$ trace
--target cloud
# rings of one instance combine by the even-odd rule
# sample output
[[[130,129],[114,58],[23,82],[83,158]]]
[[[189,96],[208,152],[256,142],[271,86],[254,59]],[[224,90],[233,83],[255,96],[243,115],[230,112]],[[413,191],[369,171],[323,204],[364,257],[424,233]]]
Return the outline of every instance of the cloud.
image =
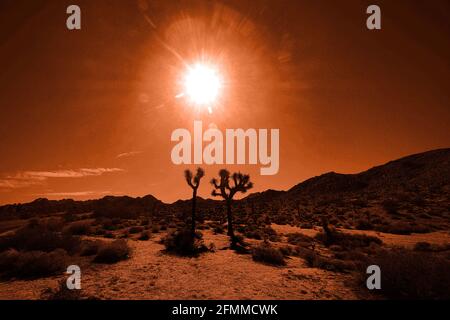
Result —
[[[119,158],[124,158],[134,156],[142,153],[142,151],[133,151],[129,152],[123,153],[117,155],[116,158],[121,159]]]
[[[64,170],[42,171],[26,171],[20,172],[12,176],[7,176],[3,178],[0,178],[0,189],[15,189],[27,187],[37,185],[41,185],[49,179],[60,178],[79,178],[91,176],[100,176],[104,174],[111,173],[115,173],[124,171],[123,169],[117,168],[83,168],[75,170]]]
[[[51,197],[53,196],[60,197],[71,197],[90,196],[96,196],[101,195],[114,194],[110,191],[76,191],[74,192],[50,192],[42,194],[37,194],[35,195],[42,196],[42,195]]]
[[[38,178],[45,178],[43,179],[52,178],[77,178],[89,176],[99,176],[106,173],[120,172],[125,170],[117,168],[96,168],[92,169],[88,168],[82,168],[77,170],[68,170],[46,171],[26,171],[22,173],[25,177]]]

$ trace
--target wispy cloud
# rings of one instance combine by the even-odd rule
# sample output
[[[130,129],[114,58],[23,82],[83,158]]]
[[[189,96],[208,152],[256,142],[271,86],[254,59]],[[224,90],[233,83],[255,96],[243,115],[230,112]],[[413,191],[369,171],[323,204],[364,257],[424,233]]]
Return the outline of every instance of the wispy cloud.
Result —
[[[104,174],[111,173],[115,173],[124,171],[123,169],[117,168],[80,168],[82,169],[70,170],[63,170],[41,171],[26,171],[20,172],[14,175],[11,175],[0,178],[0,188],[5,189],[15,189],[27,187],[35,185],[40,185],[49,179],[56,178],[79,178],[91,176],[100,176]]]
[[[142,153],[142,151],[133,151],[129,152],[123,153],[117,155],[116,158],[121,159],[119,158],[124,158],[134,156]]]
[[[114,193],[110,191],[77,191],[75,192],[51,192],[40,194],[35,194],[40,196],[42,195],[52,197],[52,196],[57,197],[73,197],[90,196],[94,196],[112,194]]]

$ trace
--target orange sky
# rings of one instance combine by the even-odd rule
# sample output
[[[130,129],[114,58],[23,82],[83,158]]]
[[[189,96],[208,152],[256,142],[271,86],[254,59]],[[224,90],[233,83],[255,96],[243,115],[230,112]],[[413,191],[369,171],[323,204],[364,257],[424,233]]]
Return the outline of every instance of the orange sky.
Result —
[[[84,199],[101,197],[107,194],[136,196],[151,194],[166,202],[190,197],[191,191],[182,178],[185,167],[172,164],[170,134],[177,128],[192,128],[194,119],[202,120],[205,126],[212,124],[223,130],[227,128],[280,128],[280,172],[274,176],[259,176],[259,166],[228,166],[231,171],[239,170],[250,173],[255,184],[254,191],[289,188],[307,178],[330,171],[353,173],[408,154],[450,146],[449,62],[450,58],[450,5],[448,1],[377,1],[382,10],[382,30],[374,32],[365,28],[365,11],[370,1],[131,1],[75,1],[82,9],[82,30],[69,32],[65,27],[66,7],[74,1],[7,1],[0,2],[0,203],[29,201],[39,197]],[[181,100],[174,99],[178,89],[177,83],[184,69],[182,61],[193,64],[201,57],[213,61],[220,69],[226,81],[221,101],[212,114],[196,112]],[[209,179],[218,172],[220,166],[203,166],[207,173],[198,192],[206,198],[210,193]]]

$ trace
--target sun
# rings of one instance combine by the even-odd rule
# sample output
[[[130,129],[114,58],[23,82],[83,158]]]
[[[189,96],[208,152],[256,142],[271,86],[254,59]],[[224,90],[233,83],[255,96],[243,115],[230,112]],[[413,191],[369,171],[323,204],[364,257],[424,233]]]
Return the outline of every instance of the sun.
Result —
[[[190,101],[196,105],[210,107],[217,99],[220,93],[222,86],[222,81],[216,68],[212,66],[200,63],[198,63],[192,66],[189,66],[184,79],[184,93]]]

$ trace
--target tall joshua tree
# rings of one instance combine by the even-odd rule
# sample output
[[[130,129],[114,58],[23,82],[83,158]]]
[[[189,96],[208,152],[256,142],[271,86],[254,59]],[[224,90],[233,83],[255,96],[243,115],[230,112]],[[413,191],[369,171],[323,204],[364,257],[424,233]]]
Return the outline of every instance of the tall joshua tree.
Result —
[[[204,175],[204,170],[201,168],[197,168],[197,171],[195,177],[194,177],[192,172],[189,170],[185,170],[184,175],[185,173],[185,178],[188,185],[193,189],[192,208],[192,215],[191,228],[192,236],[195,236],[196,221],[195,217],[196,209],[196,204],[197,190],[200,184],[201,179]]]
[[[250,176],[245,174],[240,173],[234,173],[231,177],[229,171],[223,169],[219,171],[220,179],[212,178],[211,183],[214,187],[212,192],[212,196],[217,196],[221,197],[225,200],[226,204],[227,211],[228,229],[228,235],[231,239],[232,246],[236,245],[236,240],[234,235],[233,224],[233,218],[231,208],[232,200],[234,196],[237,192],[245,193],[254,186],[250,180]],[[229,182],[231,178],[232,182]]]

